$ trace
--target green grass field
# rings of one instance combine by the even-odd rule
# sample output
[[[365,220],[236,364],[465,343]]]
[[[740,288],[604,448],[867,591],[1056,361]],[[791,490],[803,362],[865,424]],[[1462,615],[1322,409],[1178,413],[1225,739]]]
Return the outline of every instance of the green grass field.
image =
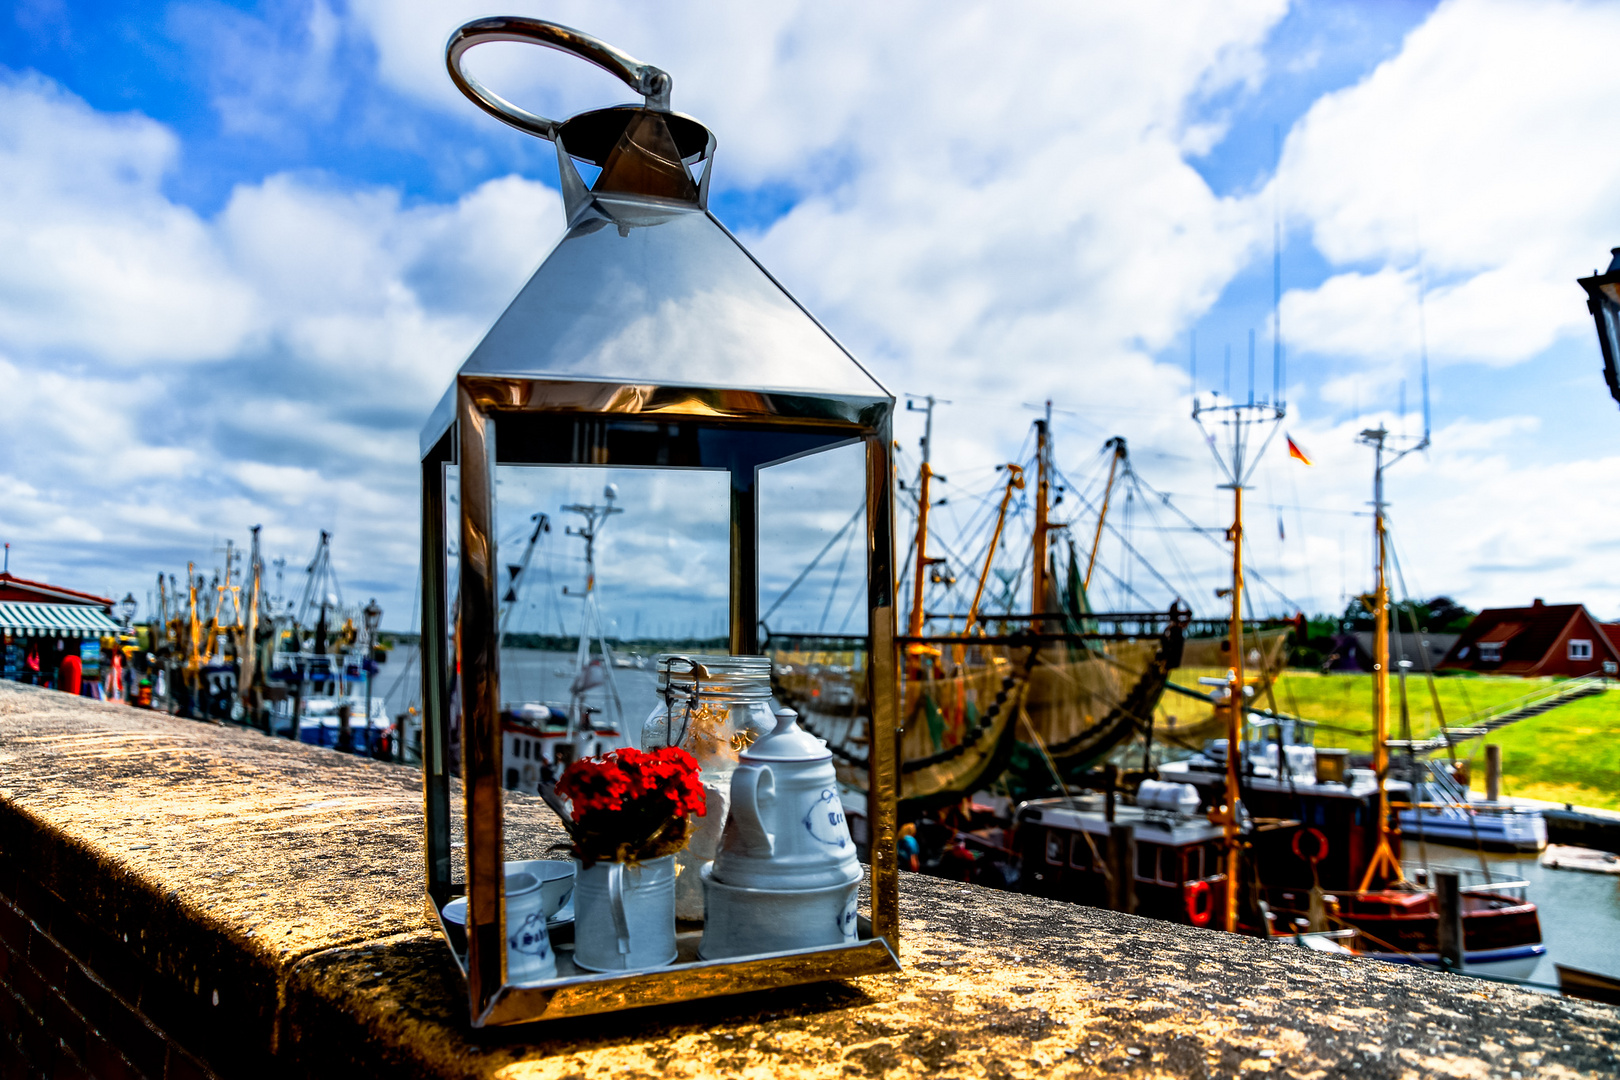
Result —
[[[1620,691],[1620,686],[1603,694],[1585,698],[1503,728],[1484,740],[1502,745],[1504,794],[1620,810]],[[1276,709],[1320,722],[1316,744],[1366,752],[1371,751],[1372,676],[1289,671],[1280,678],[1275,688]],[[1554,680],[1501,677],[1447,677],[1436,679],[1433,687],[1448,726],[1458,726],[1478,710],[1504,705],[1550,684]],[[1406,692],[1412,737],[1423,738],[1439,731],[1428,681],[1421,677],[1407,677]],[[1474,759],[1474,786],[1483,789],[1484,753],[1479,740],[1458,745],[1458,757]],[[1391,680],[1390,737],[1402,738],[1399,682]],[[1207,672],[1178,669],[1174,681],[1186,685]]]

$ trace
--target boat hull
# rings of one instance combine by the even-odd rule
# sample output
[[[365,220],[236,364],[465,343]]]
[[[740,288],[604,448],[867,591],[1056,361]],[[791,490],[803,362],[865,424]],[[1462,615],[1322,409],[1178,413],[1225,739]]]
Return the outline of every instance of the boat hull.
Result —
[[[1538,943],[1499,949],[1466,951],[1464,957],[1464,971],[1468,973],[1523,980],[1528,979],[1546,954],[1546,947]],[[1361,955],[1396,963],[1439,967],[1441,963],[1439,954],[1434,952],[1411,953],[1363,952]]]
[[[1542,850],[1548,843],[1548,826],[1540,813],[1483,813],[1448,807],[1443,810],[1401,811],[1398,818],[1401,830],[1407,841],[1423,841],[1469,848],[1479,846],[1487,850],[1532,853]]]

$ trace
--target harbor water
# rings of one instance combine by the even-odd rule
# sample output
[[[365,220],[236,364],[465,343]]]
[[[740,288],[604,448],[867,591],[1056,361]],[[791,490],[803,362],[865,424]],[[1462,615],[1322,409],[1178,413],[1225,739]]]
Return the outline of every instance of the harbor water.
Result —
[[[501,655],[502,702],[513,704],[530,701],[563,706],[568,703],[576,664],[575,653],[521,649],[503,649]],[[420,705],[421,674],[415,645],[396,647],[375,678],[373,692],[384,695],[390,716],[396,717],[410,707]],[[634,741],[657,702],[656,677],[649,654],[644,668],[614,668],[611,675],[622,705],[628,736]],[[601,704],[602,691],[592,691],[590,704]]]

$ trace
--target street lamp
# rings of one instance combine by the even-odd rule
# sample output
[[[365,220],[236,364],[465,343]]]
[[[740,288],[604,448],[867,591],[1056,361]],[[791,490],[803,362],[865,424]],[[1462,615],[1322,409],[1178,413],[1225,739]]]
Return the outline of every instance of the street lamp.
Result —
[[[370,651],[376,649],[382,610],[373,597],[362,611],[363,623],[365,630],[365,648],[369,656]]]
[[[363,624],[365,632],[364,649],[362,662],[366,680],[365,726],[366,734],[366,743],[368,752],[375,754],[376,749],[372,744],[372,727],[371,723],[372,701],[372,678],[376,667],[375,658],[382,610],[373,597],[362,611]]]
[[[1604,375],[1612,397],[1620,403],[1620,371],[1617,367],[1617,361],[1620,357],[1620,246],[1611,250],[1612,259],[1606,272],[1577,280],[1588,294],[1588,307],[1594,318],[1604,362]]]

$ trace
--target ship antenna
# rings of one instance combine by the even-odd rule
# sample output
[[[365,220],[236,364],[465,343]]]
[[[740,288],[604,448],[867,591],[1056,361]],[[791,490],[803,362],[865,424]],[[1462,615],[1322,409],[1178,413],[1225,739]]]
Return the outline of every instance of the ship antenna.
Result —
[[[1421,243],[1418,245],[1418,303],[1420,354],[1421,388],[1423,415],[1423,438],[1415,449],[1426,449],[1430,444],[1431,422],[1429,386],[1429,371],[1426,336],[1426,282]]]
[[[1273,297],[1274,301],[1273,324],[1274,358],[1274,401],[1285,406],[1286,399],[1286,376],[1283,359],[1283,348],[1280,316],[1281,276],[1280,178],[1281,153],[1280,140],[1280,125],[1274,125],[1274,138],[1275,162],[1273,185],[1273,236],[1274,242],[1273,265]]]

